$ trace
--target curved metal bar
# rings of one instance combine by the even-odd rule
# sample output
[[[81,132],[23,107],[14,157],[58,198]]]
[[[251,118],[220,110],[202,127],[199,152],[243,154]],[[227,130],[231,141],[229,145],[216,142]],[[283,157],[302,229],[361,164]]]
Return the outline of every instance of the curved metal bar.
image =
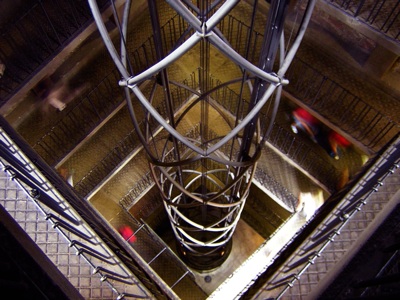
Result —
[[[246,167],[251,165],[254,164],[261,154],[261,153],[257,152],[254,156],[245,161],[232,161],[222,158],[217,155],[213,153],[211,153],[207,156],[206,156],[199,154],[196,155],[186,159],[182,159],[178,161],[170,162],[165,162],[161,161],[158,159],[153,157],[150,159],[153,164],[160,167],[176,167],[185,164],[191,163],[199,160],[204,158],[208,158],[219,163],[227,165],[234,167]]]
[[[303,19],[300,26],[299,31],[293,44],[289,51],[288,51],[279,71],[278,72],[278,76],[282,76],[285,74],[293,60],[296,53],[300,45],[305,33],[312,15],[313,10],[316,2],[316,0],[309,0],[307,6]]]
[[[126,87],[124,88],[129,114],[135,129],[136,133],[144,148],[149,156],[149,159],[153,160],[157,160],[156,159],[152,154],[147,144],[147,141],[140,130],[139,123],[137,120],[136,115],[134,112],[129,88]]]
[[[182,186],[177,182],[174,179],[167,171],[162,168],[159,168],[159,170],[174,186],[175,187],[183,193],[190,197],[192,199],[200,203],[209,205],[215,207],[226,208],[231,207],[236,205],[234,204],[228,204],[214,203],[213,201],[217,199],[222,195],[232,188],[232,187],[242,179],[242,177],[247,171],[249,167],[245,168],[242,168],[239,174],[229,185],[225,186],[225,188],[218,192],[218,194],[213,197],[209,199],[204,199],[196,196],[192,193],[189,192]],[[172,205],[178,206],[177,205],[179,204],[172,203],[168,201]]]
[[[244,207],[265,139],[270,133],[274,119],[270,120],[267,128],[261,132],[258,114],[276,91],[272,115],[276,114],[283,85],[289,84],[288,80],[283,78],[300,44],[309,21],[315,0],[308,5],[296,39],[285,58],[284,47],[284,36],[276,34],[264,40],[264,46],[274,43],[269,57],[275,57],[278,39],[280,55],[279,69],[277,73],[272,72],[272,66],[266,71],[256,66],[236,52],[216,26],[240,1],[236,0],[217,1],[197,8],[194,4],[176,0],[166,0],[188,24],[184,36],[172,43],[174,48],[165,58],[160,55],[161,39],[159,35],[156,43],[158,52],[156,63],[138,75],[128,74],[127,67],[127,50],[124,41],[127,31],[130,0],[125,4],[121,34],[121,55],[118,56],[95,5],[95,0],[89,0],[90,5],[103,40],[123,78],[118,83],[124,87],[131,119],[140,140],[149,157],[150,169],[160,193],[177,241],[188,250],[193,257],[215,253],[223,248],[217,248],[228,243],[231,238]],[[191,92],[190,102],[180,107],[179,113],[172,109],[172,99],[168,97],[167,108],[168,117],[164,118],[153,105],[156,85],[148,98],[137,85],[160,72],[166,73],[168,67],[186,54],[198,43],[201,43],[201,65],[206,70],[199,74],[201,87],[205,90],[203,94],[182,84],[176,84]],[[208,51],[210,43],[242,71],[242,77],[221,84],[209,90],[207,69]],[[241,82],[241,91],[237,99],[241,104],[232,116],[213,101],[209,101],[211,93],[237,81]],[[192,135],[188,137],[177,128],[198,103],[202,103],[200,138]],[[257,101],[250,105],[248,111],[243,111],[247,107],[242,98],[244,85],[247,81],[251,93],[252,89],[249,74],[257,79],[256,83],[265,82],[265,87],[257,93]],[[208,109],[213,110],[226,121],[226,134],[221,136],[211,132],[208,127]],[[142,132],[137,119],[139,110],[135,113],[130,91],[134,94],[145,112],[146,128]],[[200,214],[199,207],[207,206],[204,211],[206,221],[190,217],[184,209],[192,209],[195,214]],[[153,23],[153,28],[158,34],[157,15],[156,10],[149,5]],[[246,139],[246,152],[237,152],[237,145],[243,145],[242,139]],[[284,21],[284,12],[280,10],[276,14],[280,21]],[[203,231],[206,241],[200,241],[197,235]],[[206,168],[199,167],[200,159],[208,163]],[[165,89],[168,79],[165,74],[162,78]],[[251,131],[245,130],[245,136],[241,136],[246,126],[251,127]],[[219,217],[212,216],[213,211],[219,211]],[[157,127],[150,126],[150,121],[155,123]],[[268,19],[268,26],[275,21]],[[287,1],[283,0],[279,4],[285,5]],[[251,154],[247,154],[247,149],[251,149]],[[162,131],[161,137],[155,136]],[[217,5],[221,6],[214,12]],[[252,8],[255,15],[256,8]],[[230,147],[226,151],[224,146]]]
[[[147,79],[158,73],[161,70],[165,68],[175,61],[192,48],[201,40],[201,36],[197,34],[194,34],[182,44],[174,51],[169,54],[164,58],[146,70],[139,74],[130,78],[124,77],[126,79],[119,82],[120,86],[128,86],[131,88],[137,85],[138,83]]]
[[[219,89],[229,85],[244,80],[242,79],[244,78],[240,77],[223,83],[202,94],[201,93],[197,93],[195,94],[200,96],[200,97],[192,102],[179,117],[176,122],[177,125],[186,114],[188,112],[189,112],[192,107],[200,101]],[[247,78],[246,81],[249,82],[251,78]]]
[[[122,76],[127,80],[130,76],[127,71],[116,50],[113,43],[110,38],[107,30],[104,23],[103,23],[101,15],[96,2],[95,0],[88,0],[89,4],[97,26],[99,30],[101,36],[104,42],[106,47],[110,54],[114,62]]]
[[[120,41],[121,55],[120,53],[121,60],[126,70],[127,68],[127,62],[126,49],[126,37],[128,21],[129,13],[131,2],[131,0],[129,0],[125,3],[124,7],[123,16],[122,27],[117,13],[114,1],[113,0],[111,5],[113,10],[115,21],[115,22],[119,30],[121,36]],[[130,70],[132,73],[132,69],[130,66]]]
[[[223,232],[223,233],[212,240],[208,242],[204,242],[196,239],[192,237],[192,236],[188,234],[180,228],[178,227],[174,228],[177,230],[179,230],[180,233],[189,240],[193,242],[193,244],[189,244],[187,245],[195,246],[199,246],[212,247],[221,246],[225,244],[226,244],[226,238],[224,238],[222,242],[218,243],[214,243],[217,241],[221,239],[225,236],[226,236],[226,232]],[[229,235],[229,239],[233,234],[234,230],[231,230],[230,234]],[[181,241],[183,240],[180,241],[185,243],[185,245],[187,244],[186,241]]]
[[[222,40],[219,36],[212,32],[206,37],[212,44],[229,58],[236,63],[246,70],[258,77],[264,80],[273,84],[279,84],[286,85],[290,82],[286,79],[281,78],[273,74],[268,73],[257,67],[248,61],[239,54]]]
[[[179,82],[178,82],[171,80],[170,79],[169,83],[185,89],[197,96],[200,96],[201,94],[201,93],[194,89],[190,88],[190,87]]]
[[[213,227],[217,225],[221,222],[227,217],[233,213],[230,213],[222,219],[215,223],[211,226],[204,226],[195,222],[188,218],[183,214],[175,207],[171,207],[178,216],[186,222],[190,224],[194,227],[203,231],[218,232],[225,231],[230,229],[234,227],[234,223],[233,223],[228,226],[216,228]],[[186,227],[180,226],[182,225],[177,224],[177,228],[185,229],[184,228]]]
[[[166,0],[166,1],[174,10],[178,12],[181,17],[185,20],[198,32],[202,32],[202,25],[200,20],[192,14],[190,10],[180,1],[176,1]]]
[[[134,82],[138,82],[143,77],[147,77],[153,75],[158,72],[163,65],[167,66],[169,64],[180,57],[183,53],[187,51],[197,43],[199,39],[192,39],[195,35],[191,37],[175,51],[169,55],[164,59],[150,68],[146,71],[133,78],[129,79],[127,82],[130,86],[130,87],[142,103],[150,113],[164,128],[180,141],[196,152],[205,156],[213,152],[218,149],[229,140],[236,136],[239,131],[247,125],[253,118],[265,103],[273,92],[274,85],[269,86],[262,99],[242,121],[242,122],[218,143],[209,149],[205,151],[187,142],[173,127],[169,125],[149,103],[145,97],[135,85],[131,86]],[[272,79],[278,83],[280,79],[267,73],[256,67],[243,58],[227,45],[215,34],[211,33],[211,36],[207,37],[212,40],[215,39],[226,46],[227,46],[227,51],[221,47],[216,47],[229,56],[229,54],[235,56],[232,59],[241,65],[246,69],[248,68],[256,72],[257,75],[266,80]],[[177,51],[178,53],[174,55]]]
[[[172,135],[176,138],[181,142],[197,153],[204,156],[205,155],[205,151],[198,147],[190,143],[175,129],[165,120],[163,118],[147,100],[145,96],[144,96],[139,88],[136,85],[132,87],[131,88],[140,101],[143,105],[160,124],[163,127]]]
[[[214,30],[214,28],[229,12],[231,10],[239,3],[239,0],[228,0],[224,2],[224,3],[206,22],[204,30],[206,35],[210,32]]]
[[[199,171],[193,170],[190,171],[186,169],[181,172],[184,173],[197,174],[197,176],[196,176],[188,182],[185,186],[186,189],[193,185],[193,184],[197,182],[197,180],[201,177],[203,173]],[[221,186],[215,179],[211,178],[208,175],[209,180],[217,187],[221,188]],[[221,169],[214,169],[212,170],[207,172],[207,174],[213,174],[221,171]],[[207,195],[215,194],[210,192],[211,193],[204,194]],[[227,172],[226,170],[222,170],[222,173],[223,172]],[[195,195],[199,193],[193,193]]]
[[[213,146],[206,150],[206,155],[213,152],[217,150],[235,136],[254,118],[269,99],[276,87],[277,86],[275,86],[271,84],[267,89],[261,99],[238,125],[227,135],[217,143]]]

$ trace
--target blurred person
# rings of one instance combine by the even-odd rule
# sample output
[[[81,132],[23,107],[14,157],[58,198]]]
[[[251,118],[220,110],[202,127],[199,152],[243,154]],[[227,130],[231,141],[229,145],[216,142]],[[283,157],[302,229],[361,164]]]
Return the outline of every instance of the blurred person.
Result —
[[[61,99],[63,98],[63,93],[65,88],[61,85],[59,85],[61,84],[57,85],[52,89],[50,90],[45,99],[46,102],[58,110],[61,111],[65,109],[66,105]]]
[[[127,225],[124,225],[120,227],[119,226],[118,231],[126,241],[132,245],[132,244],[136,242],[137,238],[134,233],[134,232],[131,227]]]
[[[5,70],[6,69],[5,64],[4,64],[0,62],[0,78],[2,78],[4,74]]]
[[[72,186],[73,186],[73,173],[75,172],[69,172],[68,168],[64,167],[63,167],[59,169],[59,172],[62,177]]]
[[[68,80],[63,78],[54,83],[54,81],[49,77],[47,77],[38,85],[39,89],[39,97],[43,98],[44,105],[43,110],[48,112],[48,107],[49,105],[53,107],[59,111],[63,111],[66,107],[68,103],[75,99],[87,86],[84,84],[76,88],[72,88],[69,83]]]
[[[329,133],[328,138],[330,149],[329,155],[335,159],[335,160],[339,160],[340,156],[340,152],[348,148],[351,144],[348,140],[341,135],[335,131],[331,130]]]
[[[299,107],[292,112],[293,123],[291,124],[291,128],[294,133],[297,134],[299,130],[303,131],[305,133],[316,143],[317,143],[317,139],[316,138],[319,131],[319,120],[316,118],[306,110],[300,107]]]

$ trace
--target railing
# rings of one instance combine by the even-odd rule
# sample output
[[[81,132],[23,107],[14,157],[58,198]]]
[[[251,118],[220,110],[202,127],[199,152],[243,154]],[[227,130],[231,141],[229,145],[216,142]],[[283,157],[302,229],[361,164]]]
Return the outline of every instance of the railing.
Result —
[[[274,123],[270,134],[267,140],[270,143],[284,154],[295,162],[304,170],[316,178],[331,192],[335,191],[337,179],[340,175],[340,172],[331,165],[328,166],[325,160],[294,134],[278,124]],[[235,92],[225,86],[215,91],[211,96],[215,101],[221,105],[233,115],[235,115],[239,100],[239,95]],[[261,112],[260,116],[262,131],[267,126],[270,119],[270,117]],[[281,199],[287,199],[287,195],[279,193],[277,195],[281,195]],[[244,106],[248,106],[248,102],[246,100],[242,100]],[[216,85],[220,84],[219,80],[214,80]],[[321,175],[321,170],[328,170],[322,174]]]
[[[296,60],[289,70],[288,77],[292,82],[287,88],[290,92],[337,125],[346,130],[358,140],[375,151],[393,137],[398,130],[398,125],[362,100],[356,97],[336,83],[303,62]],[[38,42],[43,47],[49,44],[44,41],[40,42],[43,38],[60,41],[58,35],[71,38],[73,32],[78,32],[83,20],[91,20],[91,15],[86,3],[78,10],[75,4],[59,3],[50,9],[45,2],[36,3],[25,15],[6,30],[2,37],[5,45],[11,44],[9,47],[3,47],[0,53],[0,57],[6,64],[9,76],[19,77],[11,70],[19,65],[23,68],[30,68],[28,61],[44,63],[44,59],[25,57],[34,55],[37,51],[21,51],[21,46],[13,40],[21,36],[28,36],[33,45]],[[97,86],[67,117],[55,126],[37,142],[34,148],[45,157],[49,159],[49,164],[54,165],[84,136],[89,132],[85,128],[94,128],[87,123],[88,118],[79,118],[79,115],[96,114],[102,105],[93,107],[90,97],[99,98],[101,91]],[[219,26],[220,30],[225,33],[229,41],[233,42],[233,47],[244,56],[242,46],[249,33],[249,27],[232,16],[228,16]],[[146,42],[132,53],[134,68],[136,74],[156,62],[155,57],[153,39],[149,38]],[[179,16],[175,16],[162,27],[163,36],[166,50],[175,46],[172,37],[178,37],[185,32],[185,23]],[[31,24],[38,21],[39,17],[44,19],[46,26],[37,26],[34,33],[27,31],[23,24]],[[375,5],[371,16],[384,11],[389,4],[389,1],[382,1],[379,5]],[[254,49],[259,49],[261,34],[254,32],[253,37]],[[54,18],[59,9],[65,9],[71,18]],[[358,1],[357,14],[366,9],[367,5],[365,1]],[[341,6],[348,9],[357,1],[347,1],[345,5],[343,1]],[[329,97],[321,98],[323,92],[329,93],[332,89],[337,91]],[[48,52],[53,54],[57,51],[49,46],[49,51],[39,51],[42,56]],[[82,137],[76,137],[73,128],[79,128]],[[36,33],[50,27],[53,33]],[[115,96],[111,96],[102,104],[115,100]],[[20,60],[11,60],[11,55],[18,56]],[[26,73],[31,74],[36,69],[27,69]],[[5,75],[1,82],[8,82]],[[59,42],[57,48],[65,45]],[[310,76],[297,76],[303,73]],[[14,90],[7,87],[1,90]],[[332,107],[336,108],[332,115]],[[359,128],[353,128],[357,123]],[[393,14],[398,7],[394,7]],[[61,154],[62,149],[66,150]],[[109,86],[106,90],[110,91]]]
[[[164,24],[161,29],[161,33],[163,45],[163,50],[164,48],[167,53],[176,48],[186,40],[190,35],[193,31],[193,29],[189,29],[188,23],[178,14],[177,14]]]
[[[98,277],[100,281],[106,283],[116,295],[116,299],[129,298],[149,298],[153,295],[157,295],[162,298],[168,298],[156,286],[136,262],[118,244],[117,239],[110,234],[111,230],[98,216],[85,205],[83,200],[79,200],[67,189],[65,184],[49,168],[50,174],[39,170],[38,165],[48,169],[37,156],[35,166],[29,158],[35,152],[23,152],[2,128],[0,148],[2,158],[0,162],[2,167],[25,192],[35,204],[46,220],[52,224],[47,230],[58,230],[69,246],[75,250],[77,255],[84,259],[93,269],[93,275]],[[144,286],[151,289],[150,294]],[[24,143],[16,139],[17,144]],[[137,275],[144,284],[137,280]],[[69,278],[72,274],[64,274]],[[54,181],[55,185],[48,180]]]
[[[372,206],[361,220],[363,224],[372,222],[374,218],[371,209],[379,213],[390,200],[397,190],[396,179],[385,189],[385,180],[394,174],[400,165],[400,138],[398,134],[381,155],[372,162],[369,168],[364,170],[363,175],[346,194],[336,195],[335,199],[331,199],[322,214],[317,214],[302,227],[280,251],[274,258],[282,256],[294,243],[298,250],[292,254],[290,261],[283,264],[277,272],[271,265],[267,266],[272,270],[272,274],[259,274],[259,279],[255,278],[248,287],[259,280],[265,280],[268,276],[269,280],[260,291],[258,282],[256,293],[266,293],[269,299],[275,293],[274,299],[279,299],[298,282],[300,282],[302,275],[306,273],[308,268],[317,263],[330,244],[337,242],[344,245],[338,253],[344,253],[349,250],[350,245],[357,242],[349,236],[356,230],[352,226],[346,227],[354,218],[356,219],[354,225],[361,223],[355,216],[363,213],[363,209],[374,196],[382,190],[382,197],[376,196]],[[328,258],[332,266],[343,254],[338,255],[335,261],[336,256]],[[305,238],[301,245],[295,243],[299,236]],[[344,236],[344,242],[340,237],[342,232]],[[326,269],[327,261],[322,263]],[[364,228],[357,228],[361,233]],[[248,294],[248,289],[241,294]],[[316,226],[310,229],[312,223]],[[339,249],[332,249],[333,253]],[[305,290],[310,290],[310,285]],[[314,278],[312,284],[316,283]],[[277,277],[273,278],[274,273]]]
[[[165,226],[166,216],[164,213],[158,214],[154,211],[163,204],[156,189],[146,194],[145,204],[140,207],[140,211],[135,206],[135,216],[127,211],[120,211],[117,221],[115,218],[114,226],[118,227],[122,225],[126,225],[130,226],[136,237],[136,241],[131,245],[138,254],[149,269],[153,270],[175,293],[179,298],[174,299],[207,299],[205,294],[195,281],[193,273],[171,249],[170,245],[160,238],[153,228],[161,228],[158,226]],[[148,225],[144,219],[151,215],[151,220],[152,226]]]
[[[362,210],[367,203],[370,197],[377,192],[384,183],[386,178],[394,173],[394,170],[399,167],[400,162],[399,157],[399,147],[400,139],[393,146],[392,144],[379,162],[369,171],[371,171],[347,196],[320,226],[318,232],[311,236],[309,240],[303,248],[302,258],[298,258],[297,262],[290,265],[286,271],[288,272],[302,266],[298,273],[293,274],[285,287],[278,296],[278,298],[288,290],[313,263],[319,258],[330,243],[334,243],[336,238],[350,221],[352,217]]]
[[[241,55],[247,59],[254,64],[257,64],[259,56],[261,49],[263,39],[263,35],[256,31],[251,32],[250,27],[241,21],[234,17],[229,15],[221,21],[218,27],[224,35],[232,47]],[[247,45],[249,44],[252,46],[249,48],[253,50],[246,54]],[[251,33],[251,40],[247,40]]]
[[[198,285],[195,280],[194,275],[192,272],[171,249],[170,246],[165,243],[153,229],[142,220],[142,228],[147,237],[143,242],[151,246],[151,251],[148,247],[138,248],[138,252],[150,267],[157,272],[157,273],[170,287],[182,299],[206,299],[206,295]],[[159,199],[153,199],[153,203],[159,201]]]
[[[270,190],[270,192],[278,198],[289,207],[294,208],[296,202],[297,204],[297,196],[293,195],[288,189],[283,186],[273,178],[273,175],[268,175],[265,171],[258,167],[256,171],[254,179]],[[137,182],[132,188],[119,202],[121,206],[128,210],[132,207],[137,200],[150,188],[152,187],[154,183],[150,173],[148,172],[140,179]],[[318,159],[318,156],[307,147],[305,147],[301,142],[297,147],[293,147],[294,151],[293,155],[295,159],[299,157],[299,153],[302,153],[301,158],[309,163],[303,164],[308,167],[307,170],[317,172],[320,168],[321,164],[327,164],[322,159]],[[329,180],[323,181],[330,187],[332,192],[335,188],[335,183],[337,178],[338,178],[335,170],[331,170],[324,178]],[[187,134],[188,137],[197,138],[199,135],[198,127],[196,127]],[[222,147],[221,150],[227,156],[230,152],[230,148],[226,148]],[[218,137],[214,132],[210,131],[210,139]],[[287,142],[292,140],[292,137],[283,139]],[[292,151],[286,151],[285,153],[290,156]],[[332,179],[332,183],[328,181]],[[272,143],[276,145],[278,143]]]
[[[74,185],[75,190],[83,197],[85,197],[105,178],[126,159],[126,158],[133,150],[141,144],[136,134],[135,130],[132,130],[124,139],[117,143],[117,145],[101,160],[81,179]]]
[[[102,159],[94,166],[91,169],[82,179],[78,181],[74,187],[81,196],[85,197],[103,180],[127,158],[127,156],[137,148],[141,146],[141,144],[135,130],[132,130]],[[171,89],[171,98],[172,96],[175,111],[179,110],[189,98],[189,91],[178,86]],[[167,116],[165,102],[161,102],[156,108],[162,116]],[[152,132],[158,124],[150,121],[150,128]],[[186,85],[195,83],[189,79],[182,83]],[[143,129],[146,124],[143,121],[138,124]]]
[[[1,81],[0,96],[0,107],[12,96],[12,94],[17,90],[41,69],[53,58],[77,35],[92,21],[93,17],[89,7],[87,1],[68,1],[60,0],[56,1],[48,0],[36,1],[29,6],[29,9],[6,27],[1,29],[0,44],[0,61],[5,65],[6,69]],[[99,7],[102,8],[109,4],[109,0],[99,0]]]
[[[119,80],[120,76],[117,69],[113,69],[101,82],[84,96],[81,101],[56,124],[39,140],[34,144],[33,148],[51,165],[55,165],[67,154],[110,114],[123,100],[124,98],[122,89],[116,84]],[[131,52],[132,59],[132,67],[135,73],[139,73],[156,62],[153,39],[151,36],[137,49]],[[178,87],[171,92],[175,107],[179,108],[183,98],[188,97],[189,93],[187,90]],[[162,27],[163,32],[168,32],[172,34],[172,25],[177,24],[182,32],[182,19],[177,15]],[[183,84],[195,88],[193,78],[189,78],[188,80],[184,80]],[[161,103],[157,109],[166,116],[165,103]]]
[[[383,113],[373,107],[362,99],[354,95],[349,91],[325,75],[299,59],[295,58],[286,75],[290,82],[284,89],[347,133],[373,152],[378,151],[398,133],[400,129],[399,124],[392,120]],[[239,52],[241,55],[245,55],[243,45],[249,33],[249,28],[250,27],[233,17],[229,16],[228,19],[224,19],[220,25],[221,31],[225,33],[235,50]],[[374,5],[372,14],[377,19],[376,15],[384,11],[390,11],[392,17],[396,18],[396,25],[400,23],[399,13],[400,11],[400,3],[397,1],[372,1]],[[249,58],[254,63],[254,55],[261,44],[262,35],[254,31],[252,43],[254,50]],[[339,2],[344,6],[356,2],[360,3],[359,11],[372,7],[372,3],[367,7],[365,1],[336,1],[334,2]],[[235,103],[229,103],[229,109],[234,108]],[[394,26],[399,33],[400,26]]]
[[[108,75],[93,89],[76,104],[67,114],[33,145],[33,147],[49,165],[55,165],[78,144],[95,128],[104,120],[108,117],[123,100],[123,91],[115,84],[119,79],[118,72],[115,70]]]
[[[297,58],[294,60],[289,69],[287,75],[291,82],[285,89],[286,90],[328,120],[339,127],[365,146],[374,152],[378,151],[392,139],[400,131],[400,125],[364,101],[305,62]]]
[[[148,189],[154,185],[154,182],[152,176],[150,172],[148,172],[143,176],[141,177],[129,191],[119,202],[119,203],[124,209],[129,210],[133,205]]]
[[[267,189],[275,196],[279,199],[289,207],[293,209],[294,212],[295,208],[295,204],[297,203],[297,196],[293,195],[293,193],[292,193],[280,183],[275,180],[273,176],[270,175],[266,172],[258,167],[256,171],[256,173],[254,179]]]
[[[140,198],[146,192],[154,185],[154,181],[150,172],[148,172],[140,178],[136,183],[128,192],[119,202],[119,203],[124,209],[129,210]],[[195,139],[199,137],[199,126],[198,124],[193,127],[186,133],[186,137],[190,138]],[[149,212],[153,211],[156,207],[152,207],[148,209],[148,213]],[[179,143],[177,147],[183,147],[183,143]],[[167,154],[165,161],[169,161],[169,157]],[[184,148],[180,148],[181,151]],[[172,154],[172,150],[170,153]]]
[[[169,20],[161,27],[161,31],[163,47],[165,54],[177,47],[181,43],[183,43],[188,35],[184,35],[186,29],[188,25],[181,16],[177,14]],[[133,74],[137,74],[141,72],[150,66],[155,64],[157,61],[153,36],[150,36],[147,40],[130,54],[130,60],[132,64],[132,68]]]
[[[162,201],[158,189],[154,188],[146,192],[143,199],[135,204],[133,212],[124,212],[118,216],[123,219],[123,224],[129,224],[133,229],[137,239],[133,247],[148,266],[156,272],[181,299],[205,299],[206,295],[197,284],[193,274],[176,254],[171,250],[170,246],[163,240],[159,236],[152,228],[166,227],[165,222],[168,222],[166,215],[157,210],[162,206]],[[152,225],[151,227],[144,221],[151,215]],[[130,202],[126,205],[130,206]]]
[[[340,0],[324,0],[330,3],[334,6],[343,10],[348,14],[367,24],[373,28],[383,33],[394,40],[399,41],[400,37],[400,2],[395,0],[350,0],[346,1]]]
[[[342,128],[355,136],[357,140],[376,150],[388,141],[399,129],[397,124],[370,106],[361,99],[357,98],[339,85],[315,70],[310,66],[296,59],[289,70],[288,77],[292,83],[286,88],[308,105]],[[96,126],[103,120],[105,116],[119,104],[117,93],[112,87],[119,88],[112,81],[117,82],[117,73],[115,69],[111,74],[85,97],[67,116],[56,125],[33,146],[51,165],[55,164]],[[133,52],[134,62],[134,69],[138,72],[156,61],[151,37],[143,45]],[[215,99],[223,98],[225,108],[235,113],[237,96],[226,89],[216,92]],[[237,34],[237,40],[243,40],[248,33],[245,29],[246,25],[229,16],[229,20],[221,24],[222,29],[236,28]],[[163,27],[163,32],[171,35],[176,25],[181,34],[185,26],[177,15]],[[112,104],[101,114],[96,110],[103,106],[96,103],[105,103]],[[308,170],[318,169],[316,160],[307,159],[303,157],[302,161],[312,162],[316,167],[304,167]],[[329,97],[320,98],[323,93],[329,93],[334,87],[337,93],[331,93]],[[293,140],[283,144],[288,145],[298,144]],[[87,124],[90,119],[98,120],[92,124]],[[282,129],[274,129],[274,132],[278,132]],[[299,160],[299,151],[295,156]],[[255,33],[254,37],[262,37]],[[91,114],[94,118],[88,118]],[[328,178],[327,182],[333,182]],[[295,149],[302,149],[300,146]],[[170,48],[173,44],[168,44]],[[177,99],[181,97],[173,97]]]
[[[297,197],[292,194],[289,190],[276,180],[274,178],[274,174],[268,174],[262,167],[258,165],[255,172],[254,180],[258,182],[267,189],[275,196],[289,207],[294,209],[294,205],[297,201]],[[230,144],[226,144],[219,149],[224,155],[229,156],[231,152]],[[217,134],[210,129],[210,138],[218,138]],[[240,149],[233,149],[233,157],[238,157],[236,156]],[[271,151],[264,148],[263,152]],[[267,168],[269,166],[264,166]]]
[[[305,143],[302,139],[298,137],[290,131],[287,130],[278,124],[274,122],[271,133],[267,140],[272,145],[297,164],[303,170],[315,178],[331,193],[335,192],[337,188],[337,181],[341,174],[339,170],[332,165],[327,163],[326,159],[325,159],[311,147]]]

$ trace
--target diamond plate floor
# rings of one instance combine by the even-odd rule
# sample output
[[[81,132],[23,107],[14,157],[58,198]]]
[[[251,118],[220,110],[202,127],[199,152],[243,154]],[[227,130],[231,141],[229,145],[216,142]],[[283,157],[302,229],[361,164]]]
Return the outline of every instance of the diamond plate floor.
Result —
[[[93,266],[101,266],[103,263],[92,257],[89,264],[86,256],[78,255],[77,251],[69,242],[72,238],[68,232],[57,230],[46,218],[43,208],[35,204],[27,194],[25,190],[9,177],[8,173],[0,172],[0,203],[44,253],[79,292],[86,299],[115,299],[117,296],[107,281],[101,280],[101,275],[93,272]],[[113,282],[114,287],[120,292],[126,292],[139,295],[144,293],[134,285],[129,285],[117,282]],[[114,271],[121,271],[116,263]],[[73,236],[74,240],[79,242],[80,238]]]
[[[11,215],[28,234],[42,250],[79,291],[86,299],[113,299],[112,291],[108,287],[100,283],[99,276],[93,276],[91,268],[82,258],[74,253],[73,248],[68,247],[68,242],[63,238],[59,232],[51,228],[51,224],[46,220],[43,214],[34,203],[30,200],[25,191],[21,188],[2,171],[0,174],[0,185],[1,197],[0,202]]]

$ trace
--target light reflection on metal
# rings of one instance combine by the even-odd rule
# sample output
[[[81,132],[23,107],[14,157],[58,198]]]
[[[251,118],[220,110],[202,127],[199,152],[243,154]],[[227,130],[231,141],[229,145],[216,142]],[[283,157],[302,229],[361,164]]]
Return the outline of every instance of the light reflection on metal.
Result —
[[[230,45],[217,26],[239,4],[238,0],[216,1],[198,1],[198,7],[190,1],[168,0],[168,4],[179,14],[186,27],[184,34],[178,37],[172,49],[164,49],[160,26],[160,18],[155,0],[148,0],[157,63],[134,75],[130,65],[129,49],[125,48],[130,35],[128,28],[131,2],[126,1],[121,23],[115,15],[120,32],[121,55],[116,51],[94,0],[88,0],[101,35],[108,50],[122,76],[119,84],[124,87],[128,106],[135,129],[148,155],[152,174],[158,187],[178,244],[178,251],[190,267],[206,270],[219,266],[229,255],[233,234],[242,211],[265,139],[270,132],[279,103],[282,86],[289,83],[284,76],[300,44],[316,1],[308,1],[296,38],[287,50],[283,33],[284,22],[289,0],[271,0],[258,64],[253,64],[246,56],[252,51],[250,43],[258,2],[254,2],[249,34],[246,43],[246,53],[243,57]],[[191,94],[183,104],[177,105],[171,89],[183,84],[174,85],[170,70],[176,70],[176,64],[188,64],[188,58],[196,55],[198,60],[197,66],[188,66],[199,72],[199,81],[197,87],[185,87]],[[212,67],[217,53],[224,55],[227,65],[234,66],[241,76],[232,77],[228,67],[218,86],[213,86],[211,79],[216,70]],[[228,110],[222,107],[219,96],[226,89],[235,90],[234,109]],[[274,97],[272,118],[264,126],[260,126],[259,111]],[[151,83],[151,92],[138,86],[146,81]],[[139,120],[145,120],[145,126],[139,127]],[[275,63],[275,57],[279,57],[279,63]]]

